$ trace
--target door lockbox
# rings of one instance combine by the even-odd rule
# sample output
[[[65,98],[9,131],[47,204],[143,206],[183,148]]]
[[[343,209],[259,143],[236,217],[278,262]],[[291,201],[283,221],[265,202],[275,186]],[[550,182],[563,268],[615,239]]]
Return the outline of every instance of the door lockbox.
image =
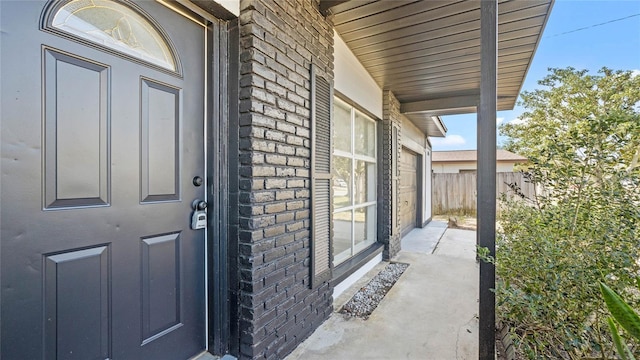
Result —
[[[194,230],[205,229],[207,225],[207,216],[206,211],[207,205],[206,201],[196,200],[193,204],[194,211],[192,215],[191,228]]]

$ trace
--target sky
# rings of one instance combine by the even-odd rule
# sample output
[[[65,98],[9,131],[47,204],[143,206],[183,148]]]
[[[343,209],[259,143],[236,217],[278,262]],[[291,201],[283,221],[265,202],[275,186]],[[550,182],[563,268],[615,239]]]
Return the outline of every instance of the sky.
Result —
[[[636,70],[640,73],[640,0],[612,1],[570,0],[556,0],[539,45],[524,83],[522,90],[532,90],[538,87],[537,82],[548,74],[547,68],[564,68],[570,66],[580,70],[587,69],[590,74],[595,74],[604,66],[616,70]],[[430,138],[434,151],[449,150],[468,150],[477,148],[477,138],[476,114],[464,114],[466,115],[444,116],[442,118],[448,130],[446,138]],[[524,110],[516,105],[513,111],[501,111],[496,114],[498,124],[516,120]],[[498,146],[505,141],[504,137],[498,136]]]

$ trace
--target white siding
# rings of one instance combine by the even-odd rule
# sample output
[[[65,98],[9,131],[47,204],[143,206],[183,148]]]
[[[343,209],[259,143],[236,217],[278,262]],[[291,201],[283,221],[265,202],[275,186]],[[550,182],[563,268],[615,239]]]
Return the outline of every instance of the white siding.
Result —
[[[403,146],[412,148],[411,149],[415,152],[422,154],[427,143],[427,139],[423,132],[419,129],[407,118],[403,116],[402,123],[402,140]]]
[[[215,2],[219,4],[230,12],[236,16],[239,16],[240,12],[240,0],[212,0]]]
[[[382,90],[347,46],[342,38],[334,30],[334,89],[341,93],[360,106],[368,111],[379,119],[383,117],[382,111],[383,107],[382,102]]]

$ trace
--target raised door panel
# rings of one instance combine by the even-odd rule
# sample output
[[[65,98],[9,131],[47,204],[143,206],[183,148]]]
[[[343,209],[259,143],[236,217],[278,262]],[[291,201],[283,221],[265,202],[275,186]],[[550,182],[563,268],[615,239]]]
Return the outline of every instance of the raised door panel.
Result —
[[[110,69],[105,65],[79,57],[48,48],[43,48],[44,75],[43,79],[44,127],[44,207],[49,209],[88,206],[108,205],[110,185],[109,146],[109,112],[110,104],[109,81]]]
[[[154,340],[176,329],[181,326],[181,306],[180,237],[178,233],[150,237],[142,239],[141,264],[142,285],[141,289],[142,309],[142,345]]]
[[[147,202],[180,200],[180,124],[180,89],[148,79],[142,77],[140,86],[141,92],[141,115],[140,124],[141,136],[140,140],[141,148],[141,202]]]
[[[64,253],[45,256],[44,279],[44,317],[45,331],[44,338],[46,359],[110,359],[111,339],[110,305],[111,299],[109,246],[98,246],[100,247],[70,251]]]

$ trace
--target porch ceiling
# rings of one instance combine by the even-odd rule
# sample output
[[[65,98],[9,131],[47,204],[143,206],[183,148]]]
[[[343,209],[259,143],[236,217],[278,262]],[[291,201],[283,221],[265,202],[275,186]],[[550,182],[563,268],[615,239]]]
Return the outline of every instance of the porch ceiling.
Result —
[[[331,17],[336,30],[377,83],[385,90],[391,90],[401,103],[401,111],[421,128],[427,126],[427,122],[433,123],[432,116],[466,113],[474,113],[479,102],[480,84],[480,1],[365,0],[333,1],[321,0],[320,5],[325,14]],[[513,108],[540,39],[554,0],[498,0],[498,110],[509,110]]]

